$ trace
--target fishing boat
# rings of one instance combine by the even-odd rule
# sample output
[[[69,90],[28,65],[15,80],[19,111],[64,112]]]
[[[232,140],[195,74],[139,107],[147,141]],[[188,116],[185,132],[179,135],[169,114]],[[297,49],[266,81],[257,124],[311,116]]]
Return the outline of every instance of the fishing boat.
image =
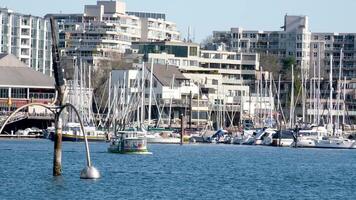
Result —
[[[142,155],[153,154],[147,150],[147,138],[141,135],[145,133],[143,133],[135,131],[123,131],[121,132],[117,132],[116,136],[112,137],[110,140],[110,145],[108,148],[108,152],[112,153],[127,154],[131,154]]]

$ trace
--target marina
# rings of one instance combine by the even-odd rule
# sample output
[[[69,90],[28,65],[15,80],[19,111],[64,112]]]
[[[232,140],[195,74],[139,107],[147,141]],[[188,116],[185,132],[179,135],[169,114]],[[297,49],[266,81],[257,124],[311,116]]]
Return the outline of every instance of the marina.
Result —
[[[82,2],[62,0],[55,8],[33,4],[39,13],[24,13],[18,0],[3,0],[0,9],[0,200],[47,199],[132,199],[282,199],[356,199],[356,65],[356,32],[337,32],[337,28],[324,32],[317,30],[322,23],[336,21],[341,15],[344,24],[353,12],[347,10],[351,5],[333,11],[332,20],[318,21],[330,5],[323,3],[299,3],[303,8],[287,2],[281,6],[272,1],[262,10],[270,12],[266,16],[255,4],[223,1],[212,4],[171,2],[145,1],[133,6],[137,0],[89,0]],[[176,15],[171,22],[166,13],[160,13],[162,9],[168,12],[183,14],[187,32]],[[257,31],[242,28],[251,18],[260,26]],[[286,13],[278,23],[270,24],[277,13]],[[288,14],[291,10],[300,10],[298,15]],[[141,6],[152,11],[137,11]],[[194,12],[180,12],[189,8]],[[345,5],[341,2],[332,6]]]
[[[107,153],[107,143],[91,143],[92,157],[97,167],[101,170],[102,178],[96,181],[79,180],[78,173],[84,162],[83,155],[83,147],[82,143],[63,142],[63,163],[64,173],[63,177],[51,177],[51,165],[53,143],[48,140],[0,140],[0,172],[0,179],[3,183],[0,187],[1,199],[42,199],[53,198],[57,199],[76,198],[80,199],[89,197],[94,199],[123,199],[262,199],[356,199],[354,191],[356,175],[353,171],[356,161],[355,152],[346,150],[295,149],[291,148],[274,148],[259,146],[220,145],[199,144],[191,145],[149,145],[149,149],[154,154],[149,156],[132,156],[111,154]]]

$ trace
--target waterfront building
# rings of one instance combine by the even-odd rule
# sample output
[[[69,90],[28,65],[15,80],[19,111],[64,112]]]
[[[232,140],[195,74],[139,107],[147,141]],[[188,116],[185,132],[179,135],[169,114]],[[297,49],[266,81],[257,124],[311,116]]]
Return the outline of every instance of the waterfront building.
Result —
[[[256,53],[232,52],[225,50],[222,46],[212,50],[201,50],[199,44],[179,42],[166,41],[164,42],[142,42],[134,43],[133,47],[139,54],[143,54],[146,59],[156,64],[177,66],[182,73],[186,77],[199,88],[199,96],[192,98],[195,100],[202,99],[206,99],[210,112],[213,112],[211,119],[216,123],[215,127],[220,127],[238,124],[240,118],[242,98],[250,96],[254,91],[256,81],[259,70],[259,55]],[[220,114],[225,112],[230,114],[230,122],[226,116],[225,118]]]
[[[238,96],[249,96],[250,90],[255,83],[257,71],[259,70],[259,58],[257,53],[241,53],[227,51],[221,48],[214,50],[201,50],[199,45],[194,43],[172,42],[167,41],[165,42],[134,43],[132,48],[138,49],[138,53],[142,53],[147,58],[155,63],[164,64],[168,64],[178,66],[185,76],[195,82],[208,97],[212,102],[219,101],[218,99],[225,99],[225,103],[234,104],[239,101]]]
[[[174,42],[180,41],[180,34],[177,29],[176,24],[173,22],[167,21],[166,18],[165,14],[157,13],[134,12],[133,12],[127,12],[128,15],[133,15],[139,17],[141,22],[141,37],[140,41],[148,42],[163,41],[176,41]]]
[[[22,106],[29,103],[35,102],[37,103],[50,104],[54,103],[56,90],[55,92],[54,79],[30,68],[24,63],[18,60],[14,55],[8,54],[0,54],[0,111],[2,115],[7,115],[9,111],[13,111]],[[30,117],[43,116],[43,114],[50,114],[49,112],[41,107],[33,106],[25,110],[26,117]]]
[[[159,119],[160,123],[167,125],[170,118],[175,119],[179,119],[180,115],[184,113],[186,116],[190,109],[189,103],[191,94],[193,98],[198,96],[198,86],[193,83],[190,79],[184,76],[177,66],[157,64],[152,65],[152,91],[150,91],[150,87],[151,63],[146,63],[144,71],[144,104],[148,111],[150,95],[151,95],[151,104],[152,110],[151,115],[152,119]],[[140,106],[142,97],[142,64],[137,64],[133,67],[128,67],[124,69],[114,70],[112,72],[112,86],[120,90],[114,94],[121,94],[124,90],[126,99],[125,101],[125,105],[134,104]],[[195,105],[192,110],[199,110]],[[148,119],[148,113],[146,113],[144,118]],[[201,107],[203,107],[203,100],[201,100]],[[200,111],[207,110],[207,105],[205,108]],[[201,124],[204,120],[203,118],[200,120]],[[170,112],[172,116],[168,116]],[[113,99],[115,99],[113,94]]]
[[[286,15],[284,19],[284,24],[281,28],[283,30],[268,31],[250,30],[246,30],[242,28],[233,28],[229,31],[213,31],[213,39],[214,43],[221,43],[225,44],[228,50],[239,52],[256,52],[266,54],[271,54],[279,57],[280,58],[295,57],[298,66],[301,66],[306,69],[309,69],[310,65],[310,54],[311,32],[309,29],[309,20],[307,16],[294,16]]]
[[[339,68],[341,63],[342,71],[341,78],[346,77],[347,79],[351,79],[356,77],[356,58],[355,53],[356,49],[355,47],[356,43],[355,39],[356,33],[312,33],[310,58],[311,58],[312,70],[314,65],[317,73],[320,65],[322,71],[322,75],[327,78],[330,71],[330,65],[331,55],[333,58],[333,78],[338,80],[339,76]],[[314,71],[310,70],[311,75]]]
[[[356,40],[355,42],[356,33],[332,33],[311,32],[309,26],[309,20],[307,16],[294,16],[286,15],[284,19],[284,24],[282,30],[268,31],[246,30],[242,28],[233,28],[229,31],[213,31],[213,43],[223,43],[230,50],[240,52],[256,52],[274,55],[281,59],[289,57],[295,57],[297,66],[301,66],[306,69],[306,77],[310,77],[314,76],[314,66],[317,72],[320,65],[322,77],[328,78],[330,70],[330,57],[333,56],[333,78],[337,80],[339,73],[340,57],[342,68],[342,77],[346,76],[347,80],[356,77],[356,63],[355,50]]]
[[[59,47],[63,56],[75,57],[95,66],[99,65],[101,60],[111,60],[116,58],[130,48],[132,41],[140,41],[140,21],[138,17],[126,15],[126,6],[124,2],[118,1],[97,1],[97,5],[85,5],[83,14],[47,14],[46,18],[52,17],[57,20],[58,25]]]
[[[103,60],[119,60],[122,55],[131,49],[132,42],[144,41],[179,40],[179,34],[174,23],[166,21],[164,14],[130,12],[126,12],[126,4],[122,1],[117,0],[113,1],[97,1],[97,5],[84,5],[84,13],[80,14],[48,14],[44,17],[48,18],[52,17],[57,20],[59,35],[59,47],[63,56],[69,56],[78,58],[94,66],[99,66]]]
[[[52,76],[51,44],[51,37],[49,21],[41,17],[18,13],[12,10],[5,8],[0,8],[0,53],[6,53],[15,55],[20,60],[28,67],[30,67],[44,74]]]

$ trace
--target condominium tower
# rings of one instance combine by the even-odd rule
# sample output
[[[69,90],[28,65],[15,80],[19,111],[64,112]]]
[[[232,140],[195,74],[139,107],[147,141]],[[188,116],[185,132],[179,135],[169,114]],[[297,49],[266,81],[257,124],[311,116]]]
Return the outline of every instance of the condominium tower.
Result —
[[[51,52],[51,38],[49,21],[43,18],[34,16],[17,13],[7,8],[0,8],[0,53],[7,53],[15,55],[15,56],[29,67],[48,75],[52,75]]]

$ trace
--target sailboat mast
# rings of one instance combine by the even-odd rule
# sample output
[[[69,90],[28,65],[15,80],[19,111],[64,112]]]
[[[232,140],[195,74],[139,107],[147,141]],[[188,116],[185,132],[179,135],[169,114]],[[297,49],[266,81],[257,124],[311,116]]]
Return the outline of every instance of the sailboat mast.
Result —
[[[270,75],[270,84],[269,88],[270,104],[270,118],[271,126],[272,126],[273,110],[273,102],[272,104],[273,100],[272,87],[272,72]]]
[[[151,109],[152,105],[152,92],[153,88],[152,86],[153,82],[152,84],[153,80],[153,58],[151,61],[150,76],[150,80],[149,95],[149,105],[148,110],[149,108],[148,113],[148,125],[152,124],[151,123],[151,117],[152,107]]]
[[[144,106],[145,102],[145,64],[144,62],[142,67],[141,82],[141,97],[142,95],[141,100],[141,121],[140,126],[142,129],[143,122],[144,124],[145,114],[145,104]]]
[[[302,83],[301,88],[302,86],[301,90],[302,88],[302,121],[304,124],[305,120],[305,89],[304,85],[305,87],[305,81],[306,83],[305,77],[303,65],[301,65],[301,73]]]
[[[333,87],[332,83],[333,71],[332,69],[333,65],[333,55],[330,55],[330,71],[329,75],[330,74],[329,78],[330,84],[330,91],[329,104],[330,116],[330,120],[329,124],[332,124],[333,122],[333,115],[332,111],[333,107],[332,97],[333,93]]]
[[[290,128],[293,128],[294,124],[294,65],[292,65],[292,76],[291,91],[291,96],[290,111]]]
[[[169,118],[169,122],[168,124],[170,128],[171,126],[171,116],[172,108],[172,104],[174,93],[174,86],[175,78],[175,74],[173,74],[172,82],[171,87],[171,93],[170,100],[169,113],[168,120]]]
[[[338,82],[337,88],[338,86],[337,91],[337,104],[336,109],[337,107],[337,131],[340,127],[340,106],[341,90],[341,86],[342,70],[342,56],[343,58],[342,54],[343,52],[341,48],[340,53],[339,74],[338,80],[337,84]]]
[[[346,104],[346,77],[344,77],[343,90],[343,114],[342,118],[343,116],[342,121],[344,127],[345,124],[345,120]]]
[[[319,44],[318,61],[318,85],[317,102],[317,125],[319,125],[320,121],[320,111],[321,107],[320,103],[321,89],[321,60],[321,44]]]

